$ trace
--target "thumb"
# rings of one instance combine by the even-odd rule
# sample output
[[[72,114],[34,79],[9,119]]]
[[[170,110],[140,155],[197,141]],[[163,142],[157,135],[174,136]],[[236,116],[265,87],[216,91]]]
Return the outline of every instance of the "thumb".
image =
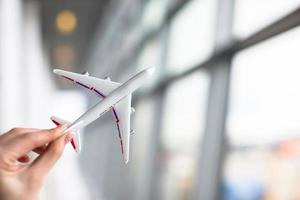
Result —
[[[28,170],[32,172],[28,172],[37,178],[41,178],[43,179],[49,172],[53,167],[57,161],[61,156],[64,150],[65,146],[72,138],[72,134],[68,132],[68,134],[62,136],[48,145],[48,146],[44,153],[39,156],[31,165]]]

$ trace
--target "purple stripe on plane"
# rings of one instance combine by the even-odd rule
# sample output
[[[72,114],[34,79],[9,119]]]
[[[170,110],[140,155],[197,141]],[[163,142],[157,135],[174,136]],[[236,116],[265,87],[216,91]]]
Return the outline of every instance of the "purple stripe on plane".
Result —
[[[122,154],[124,154],[124,150],[123,143],[121,135],[120,126],[119,128],[119,123],[115,123],[117,124],[117,127],[119,135],[119,139],[120,141]]]
[[[105,96],[106,98],[106,96],[94,88],[91,89],[94,91],[99,95],[104,98]]]
[[[124,149],[123,142],[121,134],[119,122],[120,122],[118,115],[114,107],[113,106],[112,110],[116,120],[116,123],[118,131],[120,143],[121,147],[122,155],[124,155]]]
[[[91,88],[86,85],[82,83],[76,81],[75,83],[76,83],[88,89],[89,89]]]
[[[74,80],[66,76],[61,76],[71,81],[75,81]]]
[[[120,121],[116,111],[114,107],[112,109],[114,115],[116,119],[117,124],[119,121]]]

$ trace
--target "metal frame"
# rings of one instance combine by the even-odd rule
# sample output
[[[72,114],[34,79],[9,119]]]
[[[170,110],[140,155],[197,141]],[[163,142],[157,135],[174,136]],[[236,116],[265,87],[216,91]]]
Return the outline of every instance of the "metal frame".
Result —
[[[161,180],[161,174],[162,170],[160,164],[159,154],[161,151],[162,146],[161,145],[161,133],[163,117],[160,111],[164,110],[165,94],[164,90],[160,93],[156,93],[155,98],[155,103],[154,107],[155,111],[153,121],[152,121],[154,129],[152,136],[152,140],[149,144],[150,149],[149,149],[152,154],[149,162],[151,167],[150,170],[152,176],[149,177],[150,182],[149,195],[146,199],[160,199],[159,193]],[[168,38],[169,34],[169,27],[168,24],[161,33],[160,37],[163,41],[162,42],[162,53],[160,58],[160,62],[161,72],[160,76],[163,77],[165,73],[165,67],[167,63],[168,42],[169,42]]]
[[[123,41],[130,41],[130,43],[125,43],[126,48],[119,49],[114,52],[114,62],[108,64],[106,61],[109,59],[102,59],[109,57],[109,56],[113,50],[110,46],[110,42],[114,39],[111,38],[113,34],[112,33],[120,30],[118,29],[126,19],[126,15],[129,15],[128,10],[130,6],[137,4],[141,0],[131,0],[128,2],[123,2],[117,7],[118,2],[114,0],[108,8],[105,19],[101,22],[95,34],[93,42],[91,47],[86,61],[88,68],[92,72],[97,69],[94,74],[99,75],[104,72],[102,70],[96,67],[99,65],[98,61],[102,60],[102,66],[104,65],[103,69],[113,71],[118,66],[122,63],[127,60],[135,60],[139,53],[146,44],[153,39],[159,35],[172,20],[176,14],[191,0],[180,0],[174,1],[176,2],[172,1],[172,7],[168,7],[166,13],[163,18],[162,24],[156,29],[145,33],[141,32],[141,34],[136,34],[137,30],[131,32],[127,32],[123,34],[124,36]],[[147,2],[143,0],[142,5],[145,6]],[[108,22],[113,21],[110,23]]]
[[[195,66],[190,68],[182,73],[171,76],[165,78],[165,80],[157,84],[148,94],[148,96],[161,90],[173,82],[178,80],[189,75],[194,72],[202,68],[209,67],[220,60],[224,58],[232,56],[238,52],[263,42],[275,36],[283,33],[296,27],[300,26],[300,7],[295,10],[277,21],[244,39],[234,41],[226,47],[217,51],[210,57],[203,62]]]
[[[196,173],[195,187],[193,195],[193,199],[214,200],[222,199],[221,186],[222,172],[226,149],[225,124],[227,112],[227,105],[228,99],[232,56],[228,56],[220,59],[208,68],[208,71],[210,75],[210,84],[205,127],[201,151],[199,155],[199,161],[197,167],[198,171]],[[233,12],[233,0],[218,0],[217,19],[217,23],[215,41],[215,52],[217,52],[225,46],[231,43],[233,38],[232,34]]]

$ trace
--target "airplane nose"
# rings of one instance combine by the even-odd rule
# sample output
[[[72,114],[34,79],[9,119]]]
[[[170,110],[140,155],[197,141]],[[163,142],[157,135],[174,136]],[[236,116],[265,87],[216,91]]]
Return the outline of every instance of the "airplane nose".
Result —
[[[155,71],[155,69],[156,68],[153,67],[149,68],[146,70],[148,74],[152,75]]]
[[[54,68],[53,73],[58,74],[60,73],[60,70],[59,69],[55,69]]]

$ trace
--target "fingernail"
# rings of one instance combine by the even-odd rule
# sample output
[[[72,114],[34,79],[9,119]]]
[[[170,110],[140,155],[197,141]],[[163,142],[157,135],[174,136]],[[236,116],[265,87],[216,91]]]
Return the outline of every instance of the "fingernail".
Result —
[[[70,133],[68,133],[65,138],[65,144],[69,143],[72,139],[73,137],[74,136]]]

